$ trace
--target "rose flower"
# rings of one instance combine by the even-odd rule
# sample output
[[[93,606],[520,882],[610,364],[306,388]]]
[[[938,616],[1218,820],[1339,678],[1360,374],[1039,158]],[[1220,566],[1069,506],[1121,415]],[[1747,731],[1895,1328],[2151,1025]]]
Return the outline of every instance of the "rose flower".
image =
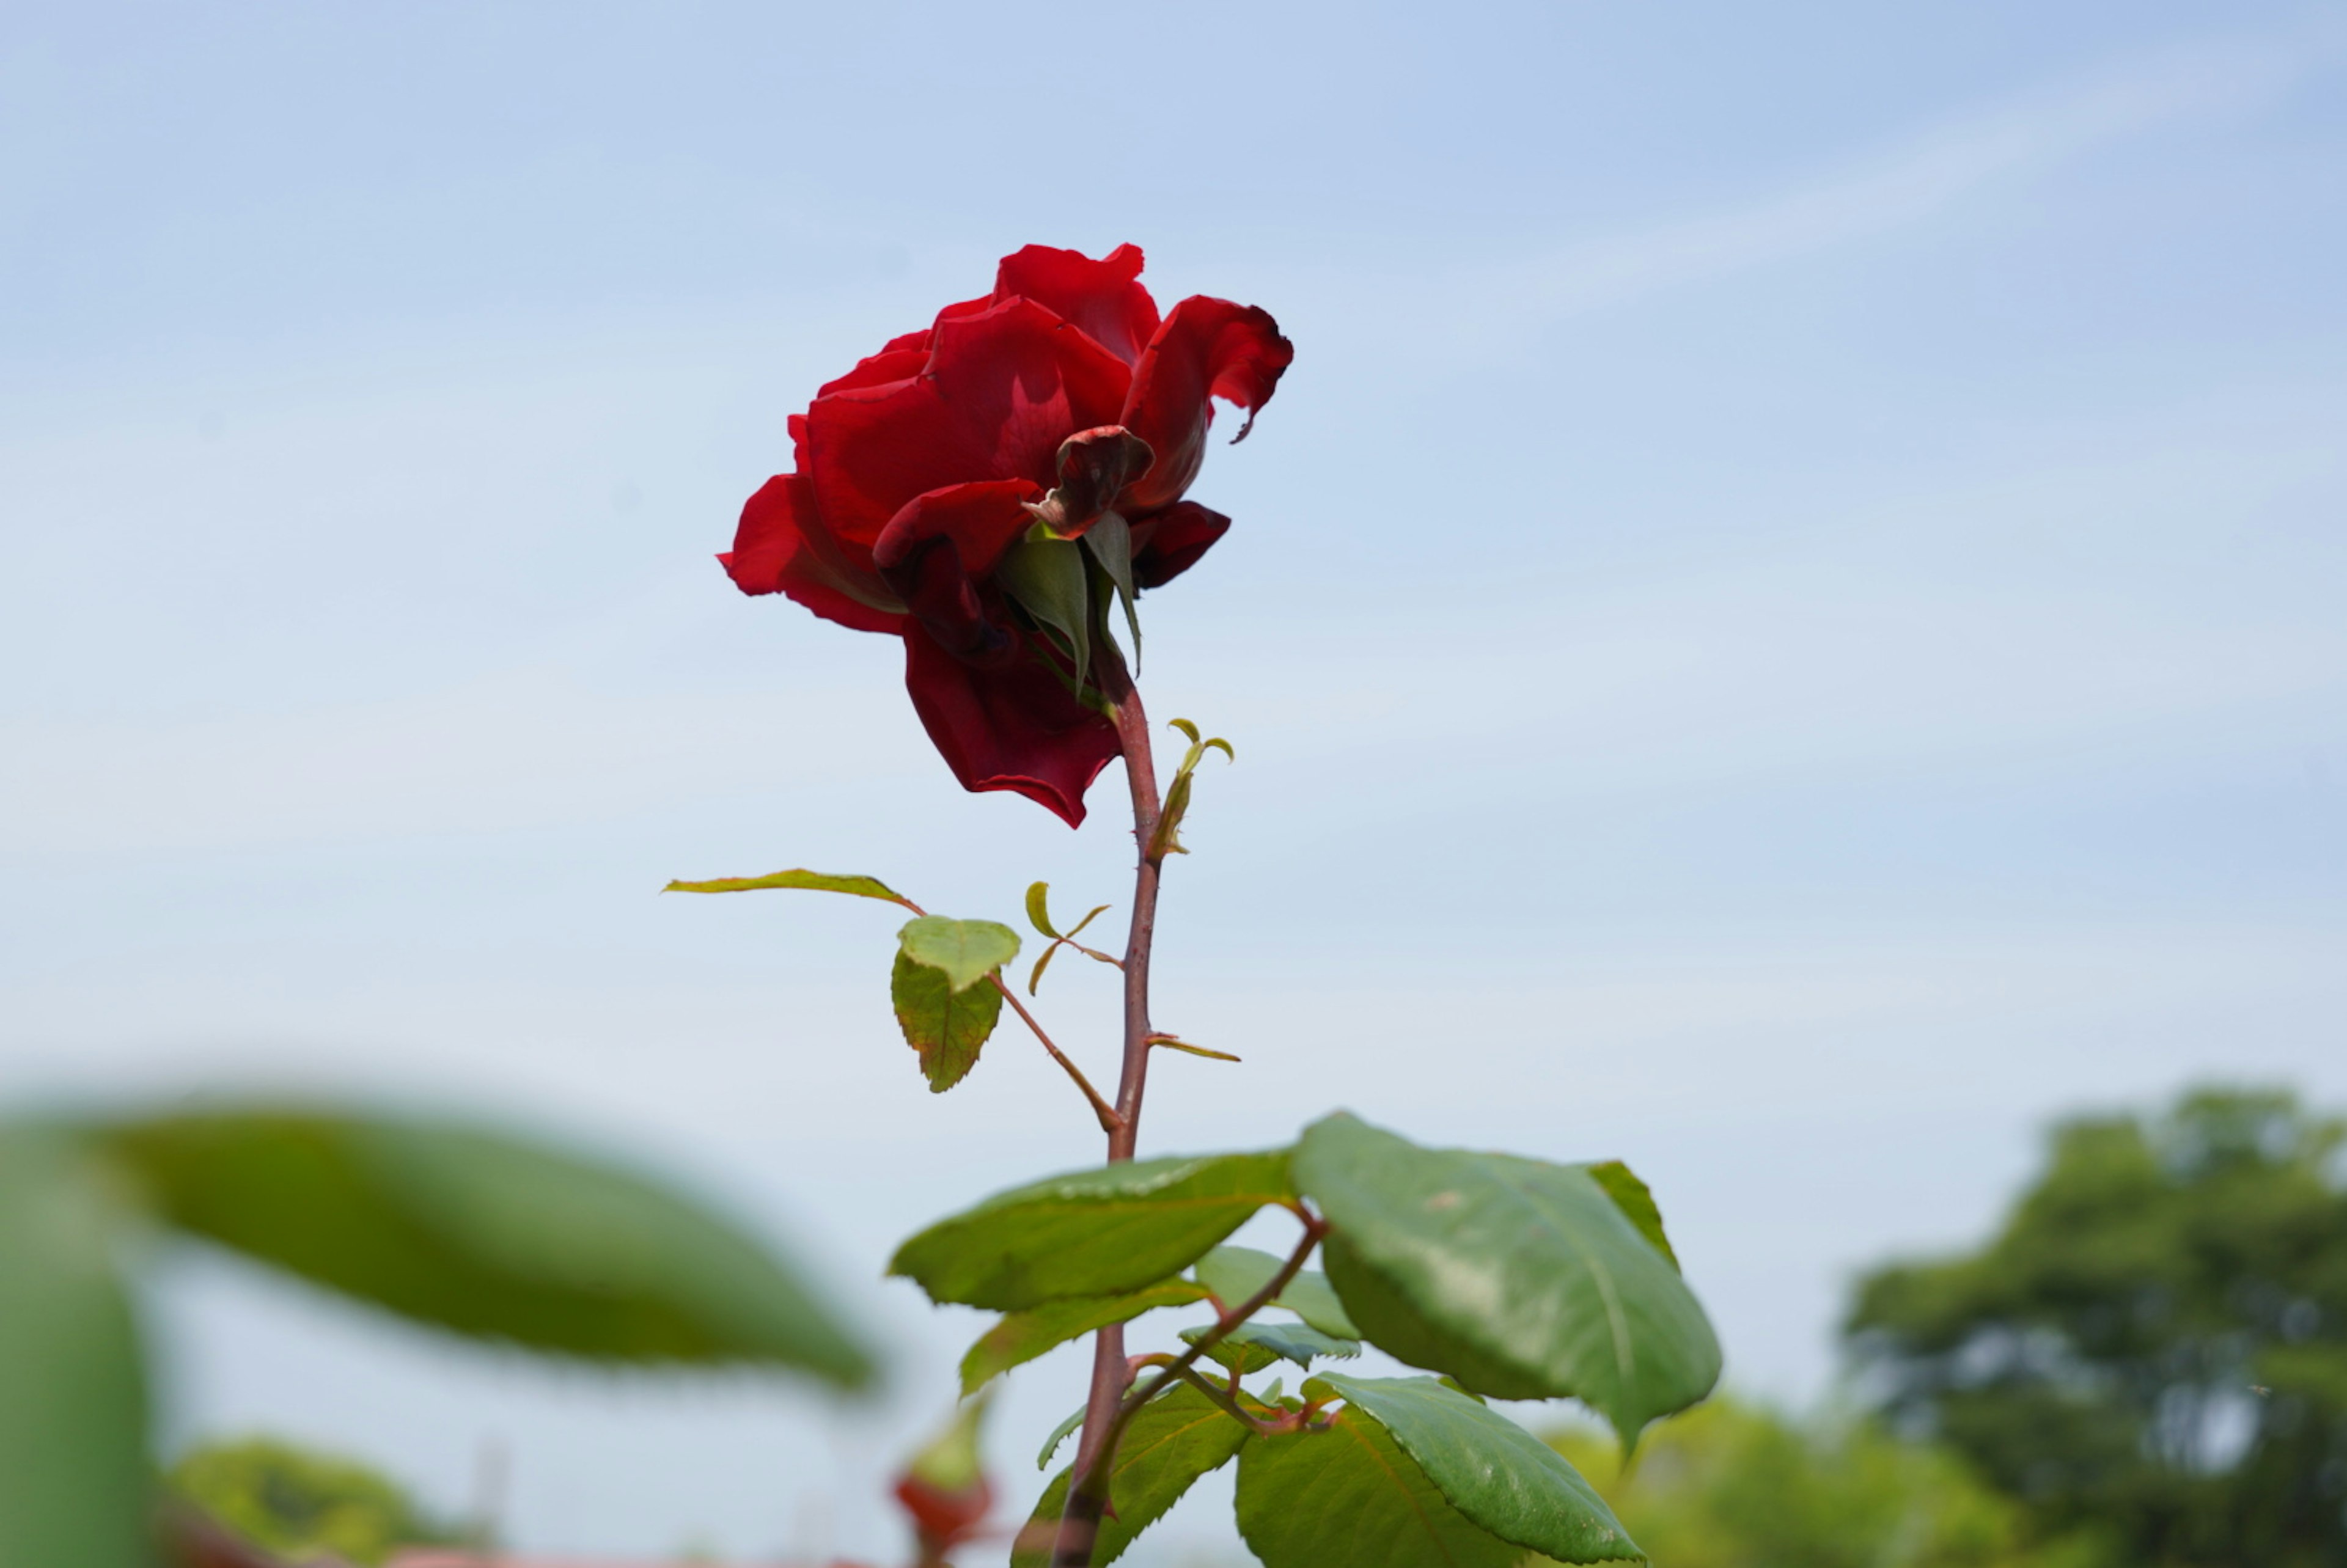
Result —
[[[1002,260],[991,295],[945,307],[930,328],[898,337],[819,391],[806,413],[789,421],[796,467],[770,480],[745,505],[733,550],[718,558],[744,593],[781,593],[840,625],[903,638],[908,692],[928,734],[966,789],[1016,791],[1080,825],[1086,788],[1120,747],[1108,711],[1128,679],[1108,620],[1113,599],[1137,639],[1133,597],[1184,572],[1229,528],[1229,518],[1183,497],[1200,468],[1216,396],[1253,415],[1268,401],[1294,351],[1265,311],[1201,295],[1181,301],[1163,319],[1139,280],[1143,252],[1125,244],[1102,260],[1033,245]]]

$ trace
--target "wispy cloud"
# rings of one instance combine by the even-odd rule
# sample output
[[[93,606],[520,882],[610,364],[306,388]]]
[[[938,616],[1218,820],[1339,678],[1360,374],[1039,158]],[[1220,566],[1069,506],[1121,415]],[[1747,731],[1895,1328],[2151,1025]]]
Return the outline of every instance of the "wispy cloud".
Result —
[[[2100,148],[2177,121],[2246,108],[2269,100],[2337,60],[2347,28],[2327,21],[2252,37],[2208,42],[2145,56],[1939,127],[1906,143],[1771,194],[1649,229],[1589,240],[1493,272],[1468,296],[1506,301],[1511,309],[1556,321],[1660,292],[1811,254],[1938,216],[1986,189],[2043,173]]]

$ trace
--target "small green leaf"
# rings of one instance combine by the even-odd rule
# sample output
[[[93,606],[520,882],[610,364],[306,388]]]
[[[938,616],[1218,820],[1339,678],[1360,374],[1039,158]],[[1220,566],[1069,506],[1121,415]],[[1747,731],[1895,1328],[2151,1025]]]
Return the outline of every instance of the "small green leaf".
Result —
[[[1081,548],[1077,542],[1044,537],[1024,538],[1004,553],[995,571],[995,580],[1039,623],[1057,633],[1070,656],[1080,685],[1090,667],[1090,610],[1088,579]]]
[[[917,1051],[932,1092],[943,1092],[959,1082],[973,1067],[999,1018],[1002,994],[989,984],[956,991],[946,971],[917,962],[901,950],[894,959],[890,985],[892,1004],[904,1038]]]
[[[1293,1201],[1286,1173],[1287,1151],[1154,1159],[1084,1170],[1009,1191],[928,1228],[902,1245],[891,1263],[890,1273],[913,1277],[936,1300],[1016,1312],[1058,1299],[1127,1294],[1177,1274],[1265,1205]]]
[[[1642,1235],[1669,1261],[1676,1271],[1680,1264],[1667,1238],[1659,1210],[1647,1185],[1621,1161],[1608,1161],[1583,1167]]]
[[[1031,925],[1042,935],[1056,938],[1061,935],[1054,927],[1048,915],[1048,883],[1038,881],[1030,885],[1025,896],[1025,909]]]
[[[1173,1050],[1202,1058],[1230,1062],[1240,1062],[1243,1059],[1236,1055],[1192,1043],[1169,1035],[1157,1035],[1151,1038],[1150,1044],[1155,1047]]]
[[[1110,1515],[1102,1522],[1091,1561],[1095,1568],[1115,1562],[1142,1532],[1162,1517],[1197,1480],[1225,1464],[1246,1444],[1250,1430],[1188,1385],[1177,1385],[1140,1409],[1128,1426],[1110,1468]],[[1066,1505],[1071,1472],[1062,1470],[1047,1489],[1013,1549],[1010,1568],[1047,1568],[1057,1523]]]
[[[1236,1501],[1237,1524],[1247,1545],[1266,1568],[1517,1568],[1523,1550],[1481,1529],[1455,1509],[1380,1424],[1364,1412],[1347,1407],[1326,1430],[1256,1438],[1245,1445],[1240,1457]]]
[[[121,1215],[103,1173],[87,1153],[60,1133],[28,1129],[0,1132],[0,1563],[87,1568],[145,1568],[154,1561],[145,1377],[136,1327],[114,1265],[113,1250]]]
[[[958,920],[926,915],[907,923],[899,932],[900,950],[911,961],[945,973],[956,993],[976,986],[1017,957],[1021,941],[1014,930],[995,921]]]
[[[1088,1411],[1088,1405],[1080,1406],[1050,1434],[1038,1456],[1037,1469],[1040,1471],[1048,1468],[1051,1459],[1066,1440],[1081,1427]]]
[[[1277,1359],[1286,1359],[1307,1370],[1314,1359],[1348,1359],[1358,1357],[1362,1344],[1357,1339],[1326,1335],[1300,1324],[1252,1320],[1235,1328],[1206,1351],[1206,1355],[1225,1368],[1245,1374],[1264,1369]],[[1195,1344],[1208,1331],[1204,1328],[1184,1329],[1181,1334],[1185,1342]]]
[[[1137,674],[1141,667],[1142,634],[1136,608],[1130,527],[1125,518],[1112,511],[1102,515],[1082,537],[1082,543],[1113,586],[1134,644],[1134,670]]]
[[[1504,1399],[1579,1398],[1604,1414],[1628,1446],[1649,1420],[1700,1400],[1718,1379],[1721,1352],[1702,1308],[1674,1268],[1586,1169],[1502,1155],[1423,1148],[1340,1112],[1308,1128],[1295,1157],[1298,1184],[1333,1226],[1322,1250],[1330,1282],[1368,1340],[1409,1364],[1450,1374],[1473,1391]]]
[[[1284,1259],[1254,1248],[1225,1245],[1206,1254],[1193,1271],[1196,1280],[1227,1307],[1235,1309],[1267,1285],[1284,1265]],[[1273,1304],[1287,1309],[1321,1332],[1341,1338],[1360,1338],[1360,1332],[1345,1311],[1323,1273],[1307,1268],[1298,1272]]]
[[[1112,906],[1105,905],[1093,907],[1066,933],[1066,937],[1071,939],[1079,935],[1100,915],[1107,911]]]
[[[1184,718],[1175,718],[1169,721],[1169,727],[1174,728],[1184,735],[1193,746],[1202,743],[1202,732],[1194,723]]]
[[[708,894],[776,888],[828,891],[909,906],[909,901],[877,879],[863,876],[825,874],[802,869],[791,869],[756,877],[725,878],[700,881],[672,881],[662,890]]]
[[[358,1117],[300,1109],[199,1111],[101,1129],[104,1147],[132,1168],[159,1212],[179,1228],[422,1323],[533,1348],[619,1362],[794,1365],[849,1387],[869,1378],[871,1359],[835,1311],[790,1263],[715,1212],[633,1172],[503,1134],[418,1118]]]
[[[1643,1554],[1594,1489],[1559,1453],[1506,1418],[1433,1378],[1363,1378],[1324,1373],[1321,1382],[1348,1401],[1350,1409],[1375,1419],[1450,1502],[1472,1523],[1505,1541],[1563,1563],[1583,1563],[1642,1559]]]
[[[1185,1305],[1203,1300],[1207,1293],[1203,1287],[1183,1279],[1169,1279],[1125,1295],[1061,1300],[1008,1315],[972,1345],[960,1364],[961,1389],[966,1397],[997,1375],[1039,1357],[1066,1342],[1106,1326],[1125,1321],[1156,1308]]]

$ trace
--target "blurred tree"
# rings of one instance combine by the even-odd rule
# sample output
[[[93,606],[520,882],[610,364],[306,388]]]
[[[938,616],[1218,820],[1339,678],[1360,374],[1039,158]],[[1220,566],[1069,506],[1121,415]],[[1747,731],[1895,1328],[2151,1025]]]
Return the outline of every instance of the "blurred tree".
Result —
[[[2114,1116],[2074,1120],[2054,1132],[2048,1166],[1983,1251],[1951,1261],[1886,1268],[1863,1281],[1847,1327],[1863,1382],[1904,1430],[1940,1437],[2050,1529],[2096,1523],[2108,1530],[2129,1568],[2335,1568],[2347,1563],[2347,1200],[2340,1162],[2347,1124],[2311,1114],[2289,1093],[2198,1091],[2159,1117]]]
[[[398,1546],[460,1542],[462,1535],[434,1522],[397,1482],[359,1461],[263,1436],[198,1444],[171,1467],[169,1490],[208,1515],[259,1546],[295,1559],[323,1553],[356,1564],[376,1564]]]
[[[1965,1464],[1942,1450],[1897,1439],[1870,1424],[1800,1425],[1722,1396],[1652,1432],[1629,1471],[1620,1473],[1613,1441],[1592,1432],[1552,1440],[1604,1495],[1629,1532],[1659,1568],[2105,1568],[2106,1559],[2082,1539],[2054,1548],[2031,1548],[2024,1512],[1976,1480]]]

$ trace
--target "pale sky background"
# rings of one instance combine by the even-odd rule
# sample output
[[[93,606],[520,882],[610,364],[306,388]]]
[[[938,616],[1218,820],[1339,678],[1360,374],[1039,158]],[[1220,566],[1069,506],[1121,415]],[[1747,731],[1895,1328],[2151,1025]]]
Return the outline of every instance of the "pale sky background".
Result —
[[[507,1525],[533,1546],[896,1551],[886,1470],[948,1400],[950,1364],[980,1322],[876,1278],[895,1237],[997,1185],[1096,1158],[1097,1134],[1033,1046],[1006,1030],[960,1091],[927,1095],[885,1006],[891,912],[808,897],[658,898],[662,880],[805,865],[879,874],[941,910],[1009,919],[1035,876],[1077,905],[1124,899],[1113,772],[1080,835],[1025,802],[958,792],[903,699],[895,646],[733,591],[712,560],[815,384],[988,281],[1017,244],[1143,245],[1161,301],[1208,291],[1273,309],[1299,359],[1245,446],[1216,449],[1194,494],[1239,525],[1197,571],[1145,602],[1150,702],[1232,737],[1239,765],[1209,764],[1164,908],[1160,1021],[1247,1060],[1160,1063],[1144,1141],[1155,1152],[1270,1143],[1338,1103],[1424,1139],[1634,1163],[1654,1184],[1745,1390],[1805,1405],[1830,1388],[1833,1318],[1857,1269],[1983,1234],[2059,1112],[2152,1100],[2211,1075],[2347,1092],[2347,5],[2161,3],[932,6],[50,4],[0,16],[0,952],[7,1097],[154,1097],[230,1083],[364,1090],[586,1137],[699,1184],[813,1258],[898,1355],[891,1397],[849,1411],[801,1387],[611,1380],[450,1347],[210,1259],[169,1261],[154,1301],[177,1434],[262,1426],[364,1452],[457,1507],[486,1442],[510,1455]],[[1079,1395],[1076,1354],[1014,1376],[996,1445],[1018,1505],[1041,1484],[1026,1455]],[[1049,1021],[1106,1077],[1115,1014],[1107,970],[1065,962],[1046,991]],[[1172,1564],[1229,1538],[1208,1494],[1133,1558]]]

